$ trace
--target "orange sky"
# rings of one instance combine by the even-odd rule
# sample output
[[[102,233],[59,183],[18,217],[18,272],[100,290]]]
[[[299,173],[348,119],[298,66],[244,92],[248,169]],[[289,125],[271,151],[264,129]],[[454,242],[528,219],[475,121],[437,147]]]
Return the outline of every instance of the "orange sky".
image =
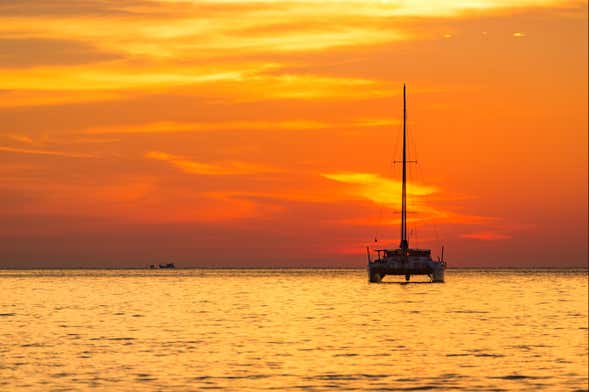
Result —
[[[587,2],[544,0],[482,0],[430,1],[366,0],[247,1],[243,0],[142,0],[73,2],[69,1],[23,0],[0,3],[0,267],[138,266],[172,260],[181,266],[364,266],[365,248],[377,235],[384,246],[399,245],[400,167],[390,162],[399,158],[403,83],[408,85],[409,158],[419,160],[409,168],[409,245],[439,249],[444,243],[449,266],[587,266]]]

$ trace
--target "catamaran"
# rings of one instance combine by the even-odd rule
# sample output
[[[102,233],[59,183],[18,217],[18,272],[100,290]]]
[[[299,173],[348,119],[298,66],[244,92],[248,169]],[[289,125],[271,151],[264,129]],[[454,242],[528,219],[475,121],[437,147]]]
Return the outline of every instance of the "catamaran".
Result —
[[[367,247],[368,262],[368,274],[369,282],[374,283],[378,283],[387,275],[404,275],[406,282],[410,280],[411,275],[429,275],[431,282],[444,282],[444,278],[446,266],[444,259],[444,247],[440,256],[436,262],[432,258],[430,249],[424,249],[410,248],[407,236],[407,203],[406,199],[407,179],[406,124],[406,87],[404,84],[403,89],[403,144],[402,167],[402,200],[401,223],[401,238],[399,248],[391,249],[376,249],[377,255],[377,259],[372,261],[370,249],[371,248]]]

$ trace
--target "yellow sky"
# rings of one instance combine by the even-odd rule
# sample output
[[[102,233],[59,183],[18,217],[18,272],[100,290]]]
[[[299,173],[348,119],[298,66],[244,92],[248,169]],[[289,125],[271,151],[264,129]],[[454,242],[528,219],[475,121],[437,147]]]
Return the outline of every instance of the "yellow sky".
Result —
[[[483,0],[471,1],[312,1],[159,1],[141,0],[84,2],[25,0],[0,3],[0,215],[5,223],[0,231],[0,266],[139,266],[172,258],[184,266],[363,266],[364,246],[378,240],[393,247],[398,244],[399,166],[391,163],[399,158],[403,83],[408,84],[409,155],[419,163],[410,167],[409,201],[410,245],[437,249],[445,243],[451,266],[582,266],[587,264],[587,2],[570,1]]]

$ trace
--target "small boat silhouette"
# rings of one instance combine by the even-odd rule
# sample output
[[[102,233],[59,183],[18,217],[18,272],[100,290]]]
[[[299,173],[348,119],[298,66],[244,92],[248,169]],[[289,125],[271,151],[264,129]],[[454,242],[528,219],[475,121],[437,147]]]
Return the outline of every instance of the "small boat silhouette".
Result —
[[[149,269],[165,269],[176,268],[174,263],[161,263],[158,265],[154,264],[150,264],[149,267]]]

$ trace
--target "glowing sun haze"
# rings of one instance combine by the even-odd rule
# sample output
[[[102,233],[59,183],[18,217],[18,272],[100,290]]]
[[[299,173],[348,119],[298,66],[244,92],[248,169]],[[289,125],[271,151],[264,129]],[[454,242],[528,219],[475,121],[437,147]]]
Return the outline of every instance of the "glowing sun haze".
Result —
[[[450,266],[514,266],[563,267],[587,265],[587,2],[546,0],[408,1],[386,0],[363,1],[115,0],[74,1],[22,0],[0,4],[0,267],[115,267],[174,261],[181,266],[294,266],[339,267],[364,266],[366,244],[398,245],[400,196],[400,144],[403,82],[408,84],[409,158],[419,163],[409,165],[409,230],[411,246],[439,249],[444,243]]]

